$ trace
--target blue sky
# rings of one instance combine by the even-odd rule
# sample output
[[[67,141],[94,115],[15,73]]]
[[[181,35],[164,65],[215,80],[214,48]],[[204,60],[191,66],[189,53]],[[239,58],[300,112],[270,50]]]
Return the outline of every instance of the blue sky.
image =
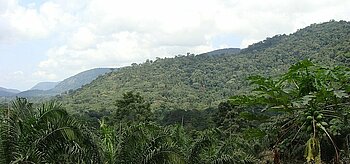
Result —
[[[146,1],[134,0],[0,0],[0,77],[0,87],[12,88],[25,90],[42,81],[59,81],[85,70],[98,67],[119,67],[141,62],[158,57],[170,57],[188,52],[197,54],[221,48],[236,47],[244,48],[253,43],[278,34],[288,34],[312,24],[328,21],[332,19],[350,21],[350,1],[346,0],[267,0],[263,1],[257,0],[208,0],[204,1],[192,0],[150,0]]]

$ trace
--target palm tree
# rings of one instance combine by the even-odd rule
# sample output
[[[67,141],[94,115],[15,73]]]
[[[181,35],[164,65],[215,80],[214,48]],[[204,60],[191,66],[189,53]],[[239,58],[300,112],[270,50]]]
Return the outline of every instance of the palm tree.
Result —
[[[101,129],[100,127],[101,142],[100,144],[104,155],[104,159],[105,163],[142,163],[146,164],[161,163],[165,163],[180,164],[185,163],[184,159],[184,155],[181,151],[179,144],[174,138],[172,134],[172,129],[166,128],[150,123],[141,123],[132,125],[128,125],[124,124],[114,127],[110,127],[104,123],[104,121],[100,122]]]
[[[32,103],[29,103],[27,99],[23,98],[17,98],[12,103],[12,107],[1,113],[0,132],[1,136],[0,149],[0,153],[4,156],[3,158],[5,163],[88,163],[99,163],[100,159],[95,142],[92,139],[91,135],[82,124],[81,124],[67,113],[61,106],[55,102],[50,102],[42,104],[39,108],[35,109]]]
[[[244,140],[242,136],[236,135],[228,137],[218,129],[209,129],[204,131],[198,132],[198,135],[192,144],[190,153],[188,157],[189,163],[193,163],[198,164],[202,163],[223,164],[250,164],[262,162],[258,158],[255,149],[254,151],[255,146],[254,143]]]

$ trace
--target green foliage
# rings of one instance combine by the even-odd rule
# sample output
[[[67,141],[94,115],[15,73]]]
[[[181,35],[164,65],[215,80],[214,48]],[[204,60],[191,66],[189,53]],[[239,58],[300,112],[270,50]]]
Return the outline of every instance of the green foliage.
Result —
[[[108,161],[108,163],[112,163],[110,164],[116,163],[118,150],[117,144],[118,140],[117,136],[114,135],[116,135],[113,128],[107,125],[103,119],[100,123],[100,132],[101,138],[100,143],[104,157],[104,161]]]
[[[210,130],[206,130],[198,133],[198,136],[194,140],[192,146],[190,155],[188,158],[189,163],[224,163],[243,164],[258,163],[262,161],[259,158],[259,150],[254,140],[248,141],[250,140],[244,140],[242,136],[238,135],[231,134],[226,136],[221,130],[217,129],[212,129]]]
[[[187,119],[183,117],[197,117],[198,121],[202,119],[205,123],[209,123],[203,120],[208,119],[201,115],[200,111],[193,112],[191,111],[172,111],[170,115],[166,115],[169,119],[174,116],[177,117],[173,120],[167,120],[170,125],[162,126],[144,120],[140,121],[134,119],[130,125],[130,120],[124,119],[125,113],[130,114],[135,111],[128,108],[120,114],[119,122],[112,121],[111,125],[107,125],[104,120],[100,121],[100,127],[99,136],[101,137],[100,144],[103,156],[104,163],[140,163],[175,163],[251,163],[255,163],[259,161],[259,156],[253,155],[258,153],[257,145],[251,147],[252,141],[244,140],[238,135],[227,134],[218,129],[209,129],[201,131],[197,131],[190,126],[182,126],[189,123],[196,124],[197,120]],[[135,107],[135,103],[139,105],[145,103],[140,95],[130,92],[123,94],[123,99],[118,100],[116,104],[119,107]],[[211,114],[204,115],[210,118]],[[177,123],[182,125],[171,125]]]
[[[254,163],[259,162],[258,150],[255,143],[251,141],[245,140],[240,136],[230,136],[217,129],[190,132],[179,125],[174,125],[162,126],[143,120],[143,122],[128,124],[129,120],[125,119],[109,126],[102,118],[99,130],[93,135],[81,124],[72,117],[59,105],[53,102],[46,103],[41,105],[35,109],[33,104],[22,98],[18,98],[8,110],[2,109],[0,132],[0,154],[2,155],[1,162],[6,163],[111,163],[174,163],[178,164],[193,163]],[[143,104],[147,104],[139,94],[125,93],[123,98],[117,101],[117,107],[129,107],[132,103]],[[125,110],[125,114],[134,110]]]
[[[236,105],[253,105],[266,106],[262,111],[270,112],[270,121],[266,123],[268,127],[260,127],[270,136],[276,137],[275,145],[287,154],[292,148],[304,144],[309,137],[306,148],[306,157],[308,162],[313,161],[317,163],[321,162],[320,154],[323,145],[318,143],[330,143],[334,148],[334,152],[326,154],[324,159],[328,159],[332,155],[335,162],[339,162],[339,149],[348,149],[343,146],[344,138],[336,136],[345,136],[350,132],[348,128],[349,126],[347,119],[349,112],[349,105],[347,102],[349,99],[349,95],[350,68],[346,67],[322,67],[314,64],[309,60],[304,60],[290,67],[289,71],[277,78],[267,78],[259,76],[255,76],[248,79],[254,87],[253,94],[246,96],[236,96],[231,98],[231,102]],[[296,156],[290,158],[299,158],[297,153]],[[258,119],[253,117],[255,121]]]
[[[69,116],[67,112],[56,103],[52,102],[42,104],[42,106],[36,109],[33,108],[33,104],[22,98],[18,98],[12,103],[12,107],[6,110],[2,111],[1,116],[0,134],[1,142],[0,152],[5,155],[1,158],[7,163],[77,163],[81,162],[90,163],[95,163],[100,161],[99,154],[96,153],[97,147],[90,137],[90,134],[84,130],[83,126],[73,118]]]
[[[248,122],[243,119],[240,116],[240,114],[243,114],[243,109],[238,106],[235,106],[231,104],[231,103],[227,101],[228,102],[223,102],[218,105],[218,107],[217,111],[214,116],[214,119],[216,123],[216,126],[224,130],[226,133],[230,134],[235,133],[242,132],[243,129],[248,126]]]
[[[178,128],[163,128],[159,126],[152,124],[144,123],[136,124],[129,126],[119,126],[114,128],[110,128],[102,122],[101,126],[102,140],[102,144],[101,142],[102,149],[105,154],[105,163],[180,163],[178,164],[185,163],[184,155],[185,156],[184,152],[181,151],[180,147],[185,146],[184,143],[179,140]]]
[[[163,125],[169,125],[180,124],[189,130],[201,130],[208,129],[214,127],[215,127],[212,116],[214,112],[214,109],[207,109],[203,110],[186,110],[188,111],[182,110],[177,110],[167,111],[159,115],[163,116],[161,120],[159,122]]]
[[[123,98],[116,101],[116,110],[113,114],[114,119],[112,120],[122,123],[138,123],[148,121],[152,118],[152,113],[150,107],[150,103],[146,102],[140,94],[140,93],[127,92],[123,94]]]

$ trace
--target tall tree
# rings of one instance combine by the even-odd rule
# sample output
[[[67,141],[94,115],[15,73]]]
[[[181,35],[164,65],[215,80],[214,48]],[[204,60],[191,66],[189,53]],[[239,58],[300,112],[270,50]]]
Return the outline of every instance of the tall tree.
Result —
[[[122,98],[117,100],[116,103],[117,108],[114,114],[114,117],[117,122],[124,123],[138,123],[148,121],[151,119],[152,113],[150,106],[150,103],[146,102],[142,96],[141,97],[140,93],[139,93],[128,92],[124,93]]]

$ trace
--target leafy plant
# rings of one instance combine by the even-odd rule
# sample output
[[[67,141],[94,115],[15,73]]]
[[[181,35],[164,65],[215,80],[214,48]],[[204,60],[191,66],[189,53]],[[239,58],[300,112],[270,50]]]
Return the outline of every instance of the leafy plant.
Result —
[[[345,127],[349,126],[347,120],[349,105],[347,102],[349,97],[349,91],[350,69],[346,67],[337,67],[331,68],[318,66],[314,64],[309,60],[305,60],[292,65],[288,72],[275,79],[258,76],[254,76],[249,79],[254,87],[254,94],[247,96],[236,96],[231,98],[232,103],[238,105],[256,105],[265,106],[262,112],[270,112],[271,119],[269,128],[265,133],[271,135],[268,130],[277,129],[277,136],[275,146],[279,146],[282,150],[287,151],[289,150],[296,151],[290,147],[301,144],[307,140],[305,156],[308,162],[313,161],[320,164],[322,144],[319,143],[330,141],[334,149],[334,154],[323,154],[326,156],[333,156],[334,162],[339,162],[339,150],[343,146],[336,143],[343,142],[336,137],[346,134]]]

